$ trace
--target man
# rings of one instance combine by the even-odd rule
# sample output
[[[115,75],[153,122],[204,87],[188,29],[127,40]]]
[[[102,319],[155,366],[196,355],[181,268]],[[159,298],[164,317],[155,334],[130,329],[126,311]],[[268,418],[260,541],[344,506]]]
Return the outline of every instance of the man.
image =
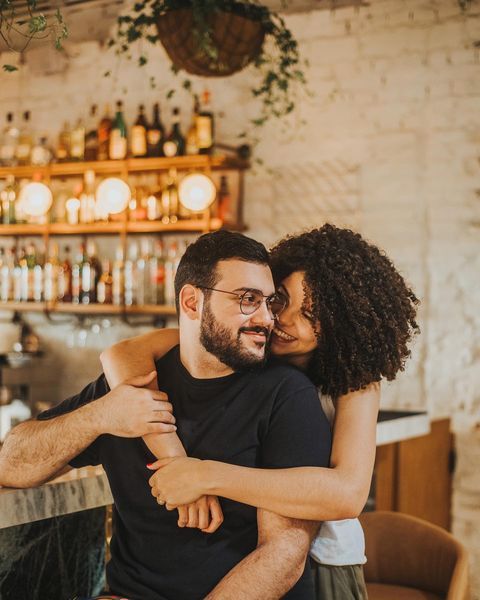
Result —
[[[164,394],[134,387],[147,384],[154,374],[110,391],[103,376],[72,398],[39,416],[40,420],[21,424],[11,432],[0,455],[0,484],[16,486],[35,485],[51,477],[68,463],[74,467],[101,463],[105,468],[115,500],[111,560],[107,568],[107,579],[112,592],[137,600],[167,600],[224,599],[311,598],[312,589],[305,563],[310,542],[318,526],[314,523],[294,520],[223,499],[224,524],[210,537],[196,529],[178,529],[176,515],[159,506],[150,493],[148,464],[155,458],[140,437],[152,432],[172,432],[174,420]],[[263,370],[268,339],[278,304],[264,246],[238,233],[218,232],[202,236],[189,246],[180,263],[175,280],[176,299],[180,325],[180,344],[156,363],[158,383],[174,406],[179,436],[189,456],[255,467],[328,466],[331,441],[329,426],[321,410],[315,388],[305,376],[291,367],[272,365]]]

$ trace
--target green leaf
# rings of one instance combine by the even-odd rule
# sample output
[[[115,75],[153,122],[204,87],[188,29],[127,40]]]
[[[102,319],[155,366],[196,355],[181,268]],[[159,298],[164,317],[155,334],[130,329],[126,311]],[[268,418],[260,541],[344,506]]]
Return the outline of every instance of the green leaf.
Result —
[[[18,71],[18,67],[15,66],[10,64],[4,64],[3,66],[3,70],[7,72],[11,72]]]
[[[45,31],[47,25],[47,21],[46,17],[42,14],[30,18],[29,22],[29,32],[32,34],[39,33]]]
[[[148,58],[144,55],[141,55],[138,61],[138,63],[140,67],[144,66],[148,62]]]

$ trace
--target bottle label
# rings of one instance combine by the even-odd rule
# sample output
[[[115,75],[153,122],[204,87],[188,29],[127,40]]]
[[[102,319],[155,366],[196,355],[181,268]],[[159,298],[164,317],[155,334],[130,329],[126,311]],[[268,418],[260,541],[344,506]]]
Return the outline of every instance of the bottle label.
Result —
[[[111,131],[110,137],[110,141],[109,150],[110,158],[114,160],[120,160],[125,158],[127,154],[127,139],[121,135],[120,130],[116,129]]]
[[[145,127],[140,125],[136,125],[132,127],[131,134],[131,150],[133,155],[141,157],[147,155],[146,132]]]
[[[13,145],[5,144],[4,145],[0,147],[0,160],[3,161],[10,161],[14,158],[15,154],[15,148]]]
[[[149,146],[155,146],[160,143],[161,139],[161,131],[157,129],[151,129],[147,131],[147,141]]]
[[[173,157],[177,155],[178,153],[178,148],[177,144],[173,141],[169,140],[164,143],[163,147],[164,153],[166,157]]]
[[[30,153],[30,145],[28,144],[19,144],[16,151],[16,155],[18,159],[26,159],[29,157]]]
[[[197,116],[196,121],[197,129],[197,133],[198,147],[201,149],[205,149],[210,148],[213,144],[212,125],[212,121],[210,117],[206,116]]]

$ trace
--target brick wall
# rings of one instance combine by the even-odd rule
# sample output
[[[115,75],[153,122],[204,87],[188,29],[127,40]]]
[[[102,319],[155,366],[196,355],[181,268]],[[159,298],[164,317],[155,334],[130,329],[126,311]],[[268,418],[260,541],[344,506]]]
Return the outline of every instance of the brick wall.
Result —
[[[384,389],[384,406],[428,408],[436,416],[451,415],[457,432],[458,464],[454,485],[453,530],[470,548],[474,562],[480,564],[480,477],[478,469],[480,451],[479,280],[480,183],[479,52],[472,43],[480,38],[480,12],[476,2],[467,14],[461,13],[455,0],[374,0],[366,7],[288,15],[287,21],[300,41],[302,53],[310,61],[309,86],[315,95],[298,97],[298,109],[285,128],[273,123],[262,132],[257,152],[269,169],[258,167],[248,175],[246,215],[251,234],[269,244],[286,234],[327,220],[354,227],[388,252],[422,299],[421,317],[422,333],[406,373]],[[120,63],[95,42],[68,47],[68,60],[61,60],[49,50],[34,50],[19,74],[0,74],[0,116],[8,110],[31,109],[38,130],[57,131],[62,121],[86,114],[89,104],[124,98],[128,120],[133,120],[139,101],[149,105],[162,96],[172,81],[162,49],[150,50],[150,63],[143,72],[127,62]],[[98,348],[133,332],[126,327],[114,325],[88,347],[75,352],[75,363],[65,352],[65,328],[44,326],[39,326],[49,350],[47,361],[56,366],[59,380],[54,390],[43,369],[36,369],[37,389],[57,400],[90,379],[98,369]],[[249,97],[249,86],[255,75],[249,70],[230,79],[211,83],[216,110],[224,114],[218,120],[218,138],[232,142],[258,107]],[[189,98],[179,92],[176,101],[189,113]],[[474,588],[480,591],[480,571],[474,571]],[[101,74],[111,69],[116,76],[105,80]],[[150,89],[149,77],[156,76],[157,89]]]

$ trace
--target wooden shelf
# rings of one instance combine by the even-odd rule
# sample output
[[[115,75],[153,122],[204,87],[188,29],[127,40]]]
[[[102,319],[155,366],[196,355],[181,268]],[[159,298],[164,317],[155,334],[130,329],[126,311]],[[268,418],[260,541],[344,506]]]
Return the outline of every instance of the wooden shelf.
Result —
[[[70,236],[79,235],[107,235],[123,233],[137,233],[141,234],[156,233],[187,233],[217,230],[221,228],[222,224],[221,220],[216,218],[211,220],[199,219],[190,219],[180,220],[174,224],[165,224],[159,221],[117,222],[111,222],[73,225],[58,223],[39,225],[17,224],[11,225],[0,225],[0,236],[39,236],[66,235]]]
[[[144,315],[175,316],[176,312],[175,307],[167,305],[135,305],[129,306],[105,304],[85,304],[38,302],[8,302],[4,303],[0,303],[0,310],[9,310],[17,312],[43,312],[65,314],[92,315],[135,315],[133,314]]]
[[[249,168],[249,162],[223,155],[197,155],[168,158],[133,158],[115,161],[114,160],[85,162],[53,163],[46,166],[30,166],[0,167],[0,178],[6,178],[9,174],[17,178],[31,178],[35,175],[39,174],[44,178],[59,176],[80,176],[90,169],[99,175],[112,175],[116,174],[155,171],[166,171],[173,167],[181,171],[193,169],[208,170],[232,169],[237,170],[244,170]]]

